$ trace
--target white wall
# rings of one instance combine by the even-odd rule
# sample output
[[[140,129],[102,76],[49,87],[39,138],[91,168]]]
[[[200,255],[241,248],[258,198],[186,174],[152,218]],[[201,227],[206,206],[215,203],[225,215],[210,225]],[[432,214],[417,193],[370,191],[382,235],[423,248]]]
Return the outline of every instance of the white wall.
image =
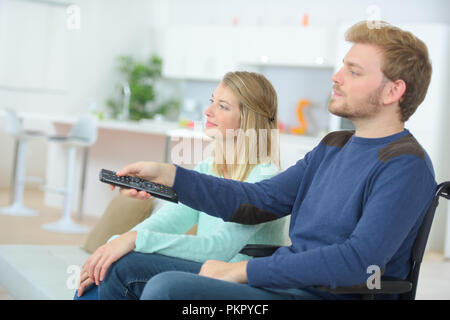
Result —
[[[153,51],[152,30],[153,1],[133,0],[132,5],[126,0],[104,1],[75,0],[70,2],[77,4],[81,9],[80,29],[67,30],[66,22],[66,6],[56,6],[34,1],[10,1],[0,2],[0,25],[5,32],[14,35],[17,39],[18,56],[31,40],[25,36],[36,23],[47,23],[42,29],[47,28],[49,35],[58,35],[60,39],[59,50],[67,55],[65,58],[66,64],[60,62],[59,67],[65,69],[58,74],[64,84],[56,83],[57,90],[51,87],[31,88],[26,83],[21,86],[2,87],[0,82],[0,108],[9,107],[21,112],[24,111],[50,113],[61,115],[76,115],[87,111],[89,102],[94,101],[101,105],[111,96],[119,75],[116,71],[116,56],[126,54],[131,54],[138,58],[144,58]],[[28,159],[28,174],[45,177],[46,145],[44,141],[31,143]],[[0,146],[7,156],[0,158],[0,186],[5,187],[9,185],[12,159],[13,143],[10,137],[0,132]],[[33,47],[24,57],[30,66],[44,63],[42,57],[35,54],[47,46],[54,45],[49,37],[40,41],[41,47]],[[52,24],[44,19],[35,20],[38,13],[45,18],[45,12],[51,12],[59,17]],[[25,123],[29,127],[34,129],[49,130],[48,124],[38,123]],[[14,56],[14,50],[7,60],[0,55],[0,65],[9,63]],[[5,39],[0,31],[0,46]],[[10,18],[9,24],[2,18],[6,16]],[[12,23],[20,17],[22,23]],[[48,58],[52,58],[50,50]],[[0,118],[0,125],[4,122]]]
[[[379,13],[381,18],[392,23],[427,23],[431,22],[438,23],[449,23],[450,3],[446,0],[341,0],[337,1],[329,0],[248,0],[244,1],[238,0],[192,0],[188,1],[182,0],[155,0],[161,6],[165,6],[163,18],[159,19],[170,25],[230,25],[235,15],[241,25],[265,25],[276,26],[299,25],[304,12],[308,14],[311,25],[334,25],[342,21],[354,20],[364,20],[369,17],[373,17],[377,12],[370,7],[374,5],[379,7]]]

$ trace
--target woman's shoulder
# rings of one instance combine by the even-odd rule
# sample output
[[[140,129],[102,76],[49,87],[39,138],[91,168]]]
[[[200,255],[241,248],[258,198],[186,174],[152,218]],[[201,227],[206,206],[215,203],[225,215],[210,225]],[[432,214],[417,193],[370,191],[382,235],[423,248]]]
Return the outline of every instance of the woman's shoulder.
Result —
[[[250,182],[254,182],[269,178],[277,174],[281,171],[279,167],[274,164],[270,163],[261,163],[254,166],[250,171],[245,181]],[[196,165],[193,170],[197,171],[197,172],[206,174],[215,175],[212,171],[213,162],[213,158],[211,157],[203,160]]]
[[[213,158],[211,157],[210,157],[203,160],[196,165],[193,170],[198,171],[196,172],[207,174],[211,174],[212,171],[211,170],[213,162]]]
[[[275,175],[279,173],[281,171],[279,167],[272,163],[261,163],[252,168],[250,172],[246,181],[250,182],[254,181],[258,181],[270,178]]]

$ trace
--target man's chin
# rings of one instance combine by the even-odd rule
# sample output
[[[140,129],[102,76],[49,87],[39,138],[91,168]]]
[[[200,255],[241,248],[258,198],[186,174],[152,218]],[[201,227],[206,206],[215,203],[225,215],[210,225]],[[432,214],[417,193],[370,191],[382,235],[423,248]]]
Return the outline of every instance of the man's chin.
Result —
[[[335,115],[340,116],[341,116],[340,113],[341,113],[339,109],[339,106],[336,105],[336,101],[332,100],[330,100],[330,102],[328,104],[328,108],[329,112]]]
[[[351,120],[352,117],[351,114],[350,114],[344,110],[343,110],[342,106],[340,109],[338,106],[329,104],[328,107],[329,112],[334,115],[340,117],[345,118],[349,120]]]

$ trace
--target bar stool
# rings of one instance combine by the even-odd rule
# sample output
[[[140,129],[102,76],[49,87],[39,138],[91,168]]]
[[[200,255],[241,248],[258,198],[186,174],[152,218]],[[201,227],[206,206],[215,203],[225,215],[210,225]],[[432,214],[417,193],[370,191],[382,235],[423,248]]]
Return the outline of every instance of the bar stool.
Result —
[[[89,231],[88,228],[74,222],[71,217],[74,180],[76,156],[77,149],[82,148],[86,150],[97,140],[97,119],[92,116],[82,116],[73,126],[70,132],[67,136],[49,136],[49,142],[60,143],[67,147],[66,174],[65,188],[59,189],[46,186],[43,189],[48,192],[56,192],[65,196],[64,205],[63,217],[56,222],[42,225],[42,228],[50,231],[66,233],[84,233]],[[82,167],[85,168],[85,162]],[[85,171],[86,170],[82,170],[84,175]],[[84,161],[86,161],[86,157],[84,157]]]
[[[8,109],[5,110],[6,132],[14,137],[15,141],[15,148],[12,175],[10,190],[12,202],[10,206],[2,208],[0,208],[0,214],[19,216],[34,216],[38,215],[38,211],[26,207],[23,203],[23,199],[25,183],[35,180],[34,177],[26,177],[26,162],[28,142],[33,139],[42,138],[46,137],[46,134],[42,132],[27,130],[24,129],[20,120],[15,111]]]

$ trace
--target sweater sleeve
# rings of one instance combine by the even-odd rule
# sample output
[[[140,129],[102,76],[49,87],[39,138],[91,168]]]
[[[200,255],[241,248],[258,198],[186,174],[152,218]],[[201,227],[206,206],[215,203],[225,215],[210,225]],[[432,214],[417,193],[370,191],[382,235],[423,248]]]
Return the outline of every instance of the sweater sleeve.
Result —
[[[380,171],[371,183],[368,199],[364,205],[362,215],[354,230],[346,240],[342,242],[301,252],[286,252],[290,247],[282,247],[270,257],[256,258],[249,261],[247,268],[248,281],[250,285],[260,287],[289,288],[305,287],[315,285],[324,285],[333,288],[340,286],[349,286],[365,283],[368,277],[367,268],[373,264],[383,269],[406,239],[412,236],[413,231],[423,217],[431,201],[436,185],[433,175],[422,160],[413,156],[402,156],[389,161]]]
[[[280,218],[290,214],[309,159],[310,152],[304,159],[300,160],[293,166],[269,179],[266,179],[256,183],[251,183],[213,177],[177,166],[173,188],[177,191],[180,201],[189,206],[213,216],[221,218],[225,221],[236,222],[246,224],[256,224]]]
[[[174,234],[162,233],[154,231],[146,231],[145,236],[141,236],[142,241],[147,241],[148,245],[138,245],[138,241],[136,241],[136,251],[148,253],[157,253],[161,254],[203,263],[208,259],[212,259],[224,261],[229,261],[238,254],[241,249],[249,240],[263,225],[249,226],[230,222],[224,224],[213,233],[209,235],[202,236],[179,234]]]
[[[205,235],[190,235],[162,233],[158,230],[144,230],[138,238],[136,242],[136,251],[151,253],[157,252],[164,255],[176,257],[202,263],[209,259],[225,261],[229,261],[237,255],[242,248],[248,243],[252,236],[262,228],[263,224],[249,226],[228,222],[226,223],[220,223],[218,228],[212,233]],[[277,172],[275,167],[268,165],[259,165],[252,170],[247,180],[251,182],[257,181],[271,176]],[[141,243],[146,245],[140,245]]]
[[[155,247],[159,247],[155,239],[154,234],[161,235],[167,234],[179,236],[186,232],[198,222],[198,211],[190,208],[182,204],[167,203],[145,220],[130,230],[133,231],[137,231],[137,237],[135,243],[136,246],[135,251],[144,252],[155,252]]]

